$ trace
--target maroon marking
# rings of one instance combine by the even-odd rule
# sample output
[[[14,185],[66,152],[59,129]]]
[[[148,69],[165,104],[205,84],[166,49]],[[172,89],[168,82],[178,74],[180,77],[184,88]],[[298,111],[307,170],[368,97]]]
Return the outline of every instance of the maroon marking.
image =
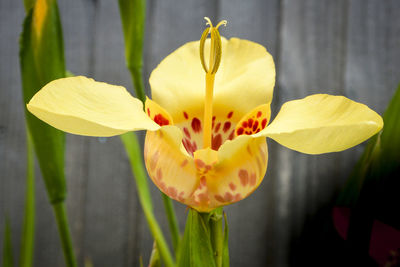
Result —
[[[148,116],[150,116],[150,109],[148,107],[147,110]]]
[[[262,113],[263,112],[259,111],[257,113],[257,118],[261,117]]]
[[[184,111],[183,114],[185,119],[188,119],[189,117],[187,113],[187,112]]]
[[[191,139],[191,136],[189,130],[185,127],[184,126],[183,130],[186,136],[190,139]]]
[[[216,136],[213,136],[212,141],[212,149],[214,150],[218,150],[219,148],[222,144],[222,138],[221,134],[217,134]]]
[[[207,194],[205,193],[200,193],[202,194],[198,194],[199,202],[207,202],[209,199]]]
[[[234,138],[234,130],[232,130],[232,131],[228,138],[229,140],[233,140]]]
[[[194,161],[196,166],[199,168],[204,168],[205,166],[204,160],[203,162],[201,159],[195,159],[195,161]]]
[[[236,202],[240,200],[241,200],[241,196],[238,192],[234,197],[234,202]]]
[[[254,123],[252,128],[253,132],[256,131],[256,130],[258,127],[259,122],[256,120]]]
[[[242,126],[245,128],[246,128],[248,124],[247,121],[243,121],[245,122],[242,122]]]
[[[161,168],[157,169],[156,179],[157,178],[159,180],[161,180],[163,175],[162,172]]]
[[[227,118],[231,118],[233,114],[233,111],[232,111],[228,113]]]
[[[252,173],[250,177],[249,185],[251,186],[255,186],[256,184],[256,174],[254,173]]]
[[[221,124],[220,122],[218,123],[217,124],[214,131],[216,133],[219,131]]]
[[[238,174],[240,181],[243,186],[246,186],[247,185],[249,181],[248,172],[247,170],[241,169]]]
[[[217,116],[213,116],[212,119],[212,121],[215,121],[216,117]]]
[[[169,125],[169,120],[168,120],[161,114],[157,114],[154,118],[153,120],[159,125],[161,125],[159,126]]]
[[[232,191],[235,191],[236,189],[236,185],[232,183],[230,183],[229,186]]]
[[[231,202],[233,200],[233,196],[230,192],[226,192],[224,196],[225,201],[227,202]]]
[[[195,141],[193,141],[192,146],[193,152],[197,150],[197,145]]]
[[[200,185],[202,186],[206,186],[207,184],[206,177],[204,176],[202,176],[200,180]]]
[[[214,197],[217,201],[221,202],[225,202],[224,198],[220,195],[214,195]]]
[[[244,131],[244,129],[242,127],[237,130],[237,135],[242,135]]]
[[[229,130],[231,126],[231,122],[227,121],[226,123],[225,121],[223,128],[223,132],[225,133]]]
[[[197,118],[196,117],[192,119],[191,126],[194,131],[195,132],[197,133],[201,131],[201,121]]]
[[[166,194],[172,198],[176,198],[177,194],[177,192],[176,188],[172,187],[168,187],[168,190],[167,188],[168,194]]]
[[[264,129],[267,123],[267,119],[265,117],[262,121],[261,126],[262,129]]]
[[[249,119],[248,120],[248,126],[250,129],[253,125],[253,119],[251,118]]]
[[[188,161],[186,158],[181,164],[180,166],[183,167],[187,165]]]

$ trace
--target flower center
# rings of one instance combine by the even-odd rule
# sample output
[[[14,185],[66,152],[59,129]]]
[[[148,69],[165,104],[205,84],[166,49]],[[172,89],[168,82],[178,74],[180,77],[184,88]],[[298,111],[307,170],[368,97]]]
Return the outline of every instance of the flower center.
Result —
[[[213,92],[215,74],[219,67],[221,60],[222,51],[221,38],[218,29],[221,25],[226,25],[227,21],[223,20],[218,23],[216,27],[213,27],[212,23],[208,17],[205,18],[209,27],[205,29],[202,35],[200,42],[200,57],[202,65],[206,73],[206,91],[205,98],[204,115],[203,144],[204,148],[211,147],[212,141],[212,118],[213,114],[212,110]],[[206,65],[204,53],[206,40],[209,34],[211,38],[209,61]]]

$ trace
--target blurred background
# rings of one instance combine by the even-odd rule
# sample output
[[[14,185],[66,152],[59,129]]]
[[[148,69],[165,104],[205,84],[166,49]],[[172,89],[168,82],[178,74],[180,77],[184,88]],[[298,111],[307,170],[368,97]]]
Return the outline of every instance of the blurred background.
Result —
[[[304,1],[288,0],[188,0],[184,1],[164,0],[148,0],[144,62],[144,71],[147,93],[151,95],[147,81],[151,72],[164,57],[186,42],[199,39],[205,26],[204,16],[208,16],[215,22],[225,18],[229,21],[227,27],[221,29],[222,36],[248,39],[260,43],[273,55],[277,70],[277,77],[273,105],[273,117],[284,102],[316,93],[343,95],[362,103],[382,114],[400,80],[400,1],[355,0],[351,1],[308,0]],[[327,243],[313,244],[322,226],[331,219],[331,210],[337,196],[362,152],[365,143],[345,152],[314,156],[297,153],[269,140],[269,164],[266,177],[258,190],[247,199],[226,208],[230,229],[231,266],[300,266],[300,258],[306,261],[318,256],[312,248],[316,245],[331,249]],[[67,135],[66,158],[66,175],[68,183],[67,205],[74,246],[81,267],[85,259],[90,259],[95,266],[139,266],[139,256],[148,261],[153,242],[139,203],[128,159],[119,138],[95,138]],[[21,0],[0,0],[0,239],[2,239],[6,213],[10,218],[14,248],[17,256],[23,219],[26,155],[24,110],[22,98],[18,54],[18,41],[25,12]],[[133,93],[130,75],[125,66],[124,43],[117,1],[101,0],[58,0],[64,35],[67,69],[73,73],[89,76],[99,81],[122,85]],[[53,213],[48,202],[43,182],[37,167],[36,190],[36,207],[35,266],[64,266],[63,257]],[[167,224],[158,189],[151,184],[157,215],[167,234]],[[186,217],[186,207],[175,202],[182,231]]]

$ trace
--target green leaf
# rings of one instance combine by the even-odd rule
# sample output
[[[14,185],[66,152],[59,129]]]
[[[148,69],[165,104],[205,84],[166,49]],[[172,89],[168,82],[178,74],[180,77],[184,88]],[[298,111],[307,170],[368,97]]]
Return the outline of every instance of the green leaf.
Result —
[[[20,42],[20,62],[22,79],[24,103],[28,103],[35,93],[46,84],[51,81],[58,78],[64,77],[66,72],[65,67],[63,41],[57,3],[52,0],[37,0],[34,8],[30,10],[25,20]],[[65,135],[64,133],[46,124],[35,117],[25,109],[26,119],[28,127],[32,137],[33,142],[47,190],[48,196],[51,203],[61,202],[65,199],[66,191],[66,184],[64,174],[64,157]]]
[[[4,232],[3,247],[3,257],[2,266],[5,267],[10,267],[14,266],[13,259],[13,253],[11,235],[11,229],[8,217],[6,217]]]
[[[354,207],[359,199],[360,193],[364,185],[367,180],[373,181],[381,179],[388,176],[390,177],[392,173],[398,171],[400,167],[400,94],[400,85],[399,85],[383,116],[384,126],[383,130],[372,138],[369,141],[360,159],[356,165],[344,189],[339,196],[337,203],[337,205]]]
[[[226,213],[224,211],[224,223],[225,221],[224,230],[224,234],[223,249],[223,253],[222,266],[225,267],[229,267],[230,263],[229,258],[229,248],[228,244],[229,236],[229,230]]]
[[[208,222],[209,218],[208,214],[201,214],[194,210],[190,208],[186,224],[186,226],[183,239],[179,257],[178,266],[181,267],[195,267],[206,266],[211,267],[216,266],[214,259],[212,246],[210,240],[210,231]]]
[[[35,189],[34,166],[34,152],[32,139],[28,129],[27,132],[27,170],[26,187],[25,204],[25,208],[22,237],[19,266],[33,266],[34,235],[35,223]]]
[[[145,28],[146,0],[119,0],[119,4],[122,23],[125,42],[125,53],[127,66],[132,76],[137,97],[143,102],[145,101],[145,94],[142,76],[143,56],[143,45]]]

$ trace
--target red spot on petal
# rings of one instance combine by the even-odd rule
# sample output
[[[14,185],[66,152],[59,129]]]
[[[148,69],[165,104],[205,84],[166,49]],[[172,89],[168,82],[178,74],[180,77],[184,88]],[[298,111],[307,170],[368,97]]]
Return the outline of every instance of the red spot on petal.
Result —
[[[150,163],[150,170],[153,171],[155,170],[157,164],[158,158],[159,160],[159,155],[160,155],[159,151],[156,151],[152,157],[151,156]]]
[[[247,170],[241,169],[238,174],[240,181],[243,186],[246,186],[247,185],[249,181],[249,177],[248,172]]]
[[[184,111],[183,114],[185,119],[188,119],[189,117],[187,113],[187,112]]]
[[[213,136],[212,141],[212,149],[214,150],[218,150],[219,148],[222,144],[222,138],[221,134],[217,134],[216,136]]]
[[[184,126],[183,130],[186,136],[190,139],[191,137],[189,130],[185,127]]]
[[[254,133],[258,127],[259,123],[257,120],[254,122],[252,129]]]
[[[216,133],[219,131],[221,124],[220,122],[218,123],[217,124],[214,131]]]
[[[229,140],[233,140],[234,136],[234,129],[229,136],[228,138]]]
[[[180,166],[183,167],[187,165],[188,161],[186,158],[181,164]]]
[[[231,202],[233,200],[233,196],[230,192],[226,192],[224,196],[225,201],[227,202]]]
[[[236,185],[232,183],[230,183],[229,186],[232,191],[235,191],[236,189]]]
[[[237,135],[242,135],[244,131],[244,129],[243,128],[239,128],[237,131]]]
[[[177,192],[176,188],[172,187],[168,187],[167,191],[167,195],[171,197],[172,198],[176,198],[177,194]]]
[[[205,166],[204,160],[203,162],[201,159],[195,159],[194,163],[195,162],[196,167],[200,168],[204,168]]]
[[[226,123],[225,121],[223,128],[223,132],[225,133],[229,130],[231,126],[231,122],[227,121]]]
[[[240,194],[238,192],[234,197],[234,202],[236,202],[242,199]]]
[[[261,117],[262,113],[263,112],[259,111],[257,113],[257,118]]]
[[[253,125],[253,119],[251,118],[249,119],[248,120],[248,126],[250,129]]]
[[[206,193],[202,193],[198,195],[199,201],[200,202],[208,202],[209,200],[209,198],[207,194]]]
[[[197,150],[197,145],[195,141],[193,141],[192,146],[193,152]]]
[[[202,186],[206,186],[207,184],[206,177],[204,176],[202,176],[200,180],[200,185]]]
[[[163,175],[162,172],[161,168],[157,169],[156,179],[157,178],[159,180],[161,180]]]
[[[193,118],[191,124],[191,126],[194,131],[195,132],[197,133],[201,131],[201,121],[197,118]]]
[[[191,140],[186,139],[185,138],[182,142],[187,152],[193,156],[193,154],[194,150],[190,141]]]
[[[169,125],[169,120],[165,118],[162,114],[157,114],[154,118],[153,120],[158,124],[161,125],[159,126]]]
[[[215,199],[220,202],[225,202],[224,198],[220,195],[214,195]]]
[[[232,111],[228,113],[227,118],[231,118],[233,114],[233,111]]]
[[[212,166],[210,165],[205,165],[205,170],[208,171],[212,169]]]
[[[243,129],[244,128],[246,128],[248,124],[247,121],[246,121],[242,122]]]
[[[212,121],[215,121],[216,117],[217,116],[213,116],[212,119]]]
[[[150,115],[150,110],[151,109],[147,108],[147,113],[149,117]]]
[[[264,129],[267,123],[267,119],[265,117],[262,121],[261,126],[262,129]]]
[[[254,173],[252,173],[250,177],[249,184],[251,186],[255,186],[256,182],[256,174]]]

